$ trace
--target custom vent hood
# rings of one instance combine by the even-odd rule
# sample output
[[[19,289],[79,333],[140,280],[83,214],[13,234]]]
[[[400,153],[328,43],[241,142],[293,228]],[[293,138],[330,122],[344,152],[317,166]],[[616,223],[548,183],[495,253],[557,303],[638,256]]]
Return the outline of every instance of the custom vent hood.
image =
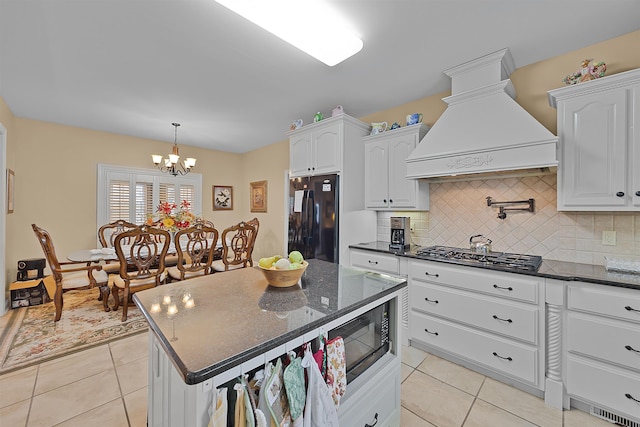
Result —
[[[509,76],[514,70],[514,62],[508,49],[504,49],[444,71],[452,80],[452,95],[443,99],[449,106],[406,160],[407,172],[406,177],[411,179],[452,177],[470,179],[478,174],[486,177],[517,176],[548,173],[557,166],[556,147],[558,139],[515,101],[515,90]]]

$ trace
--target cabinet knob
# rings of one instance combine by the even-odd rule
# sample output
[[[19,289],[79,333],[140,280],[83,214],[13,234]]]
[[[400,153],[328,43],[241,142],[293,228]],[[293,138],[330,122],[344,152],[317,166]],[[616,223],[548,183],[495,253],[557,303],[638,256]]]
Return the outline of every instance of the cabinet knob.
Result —
[[[625,193],[623,192],[617,192],[616,195],[618,197],[624,197]]]
[[[640,197],[640,191],[636,191],[635,194],[635,195]]]
[[[393,203],[393,200],[391,199],[390,198],[389,203]]]
[[[387,203],[387,200],[385,199],[382,200],[384,201],[382,202]]]
[[[311,168],[309,167],[306,169],[309,171],[311,171]]]

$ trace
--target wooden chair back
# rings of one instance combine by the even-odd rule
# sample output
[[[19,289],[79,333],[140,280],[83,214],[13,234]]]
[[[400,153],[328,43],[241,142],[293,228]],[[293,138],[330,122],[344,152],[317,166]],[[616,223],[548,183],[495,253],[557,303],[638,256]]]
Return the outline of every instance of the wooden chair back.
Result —
[[[136,224],[131,223],[124,220],[117,220],[115,221],[104,225],[99,228],[98,232],[98,236],[101,244],[103,248],[113,248],[116,236],[120,234],[125,231],[138,227]]]
[[[253,236],[255,236],[255,227],[243,221],[224,230],[222,234],[222,248],[223,246],[222,260],[225,271],[235,268],[241,268],[251,264],[249,258],[252,251]]]
[[[112,288],[114,299],[114,310],[119,309],[120,299],[120,290],[123,290],[122,302],[123,306],[122,321],[126,321],[131,293],[158,286],[164,283],[166,278],[165,265],[165,260],[171,241],[169,232],[145,224],[118,234],[115,239],[114,246],[120,266],[119,277],[114,278]]]
[[[176,233],[174,243],[178,257],[178,261],[175,269],[170,271],[171,277],[180,280],[184,280],[199,275],[205,275],[210,273],[219,233],[217,229],[209,222],[210,226],[205,224],[208,222],[198,222],[194,226],[181,230]],[[174,277],[176,269],[179,277]]]
[[[32,224],[32,227],[40,244],[42,248],[50,268],[53,276],[56,281],[61,281],[62,279],[61,266],[56,255],[54,246],[50,234],[45,230],[39,227],[35,224]]]
[[[114,241],[114,247],[120,263],[120,277],[126,282],[143,279],[156,278],[156,284],[159,285],[165,269],[165,260],[171,241],[169,232],[161,229],[149,226],[145,224],[123,232],[118,234]]]
[[[245,223],[249,224],[255,228],[255,232],[251,233],[251,238],[252,240],[250,246],[250,253],[248,254],[249,262],[250,266],[253,266],[253,262],[252,258],[253,248],[254,248],[258,233],[259,227],[259,220],[255,217]]]

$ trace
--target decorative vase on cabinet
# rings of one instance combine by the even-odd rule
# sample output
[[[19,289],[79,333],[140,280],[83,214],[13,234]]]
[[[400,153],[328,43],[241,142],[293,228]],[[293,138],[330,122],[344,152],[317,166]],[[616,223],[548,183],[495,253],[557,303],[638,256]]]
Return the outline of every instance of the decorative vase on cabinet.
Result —
[[[640,116],[630,111],[640,111],[640,69],[626,72],[547,92],[551,106],[557,107],[559,144],[558,151],[558,211],[640,211],[640,143],[640,133],[631,130],[640,128]]]
[[[372,136],[363,137],[365,148],[365,208],[376,210],[429,210],[429,190],[428,183],[422,180],[406,179],[406,159],[415,148],[430,128],[424,124],[420,124],[397,129]]]

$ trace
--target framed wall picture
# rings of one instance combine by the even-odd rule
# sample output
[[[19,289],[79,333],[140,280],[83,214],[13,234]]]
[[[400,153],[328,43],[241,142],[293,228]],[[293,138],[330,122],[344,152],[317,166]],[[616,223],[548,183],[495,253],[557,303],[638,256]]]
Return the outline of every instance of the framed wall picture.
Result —
[[[267,181],[266,180],[262,181],[250,182],[250,208],[251,212],[267,212]]]
[[[7,169],[7,213],[14,213],[14,203],[15,181],[15,174],[11,169]]]
[[[233,210],[233,187],[229,186],[213,185],[213,210]]]

